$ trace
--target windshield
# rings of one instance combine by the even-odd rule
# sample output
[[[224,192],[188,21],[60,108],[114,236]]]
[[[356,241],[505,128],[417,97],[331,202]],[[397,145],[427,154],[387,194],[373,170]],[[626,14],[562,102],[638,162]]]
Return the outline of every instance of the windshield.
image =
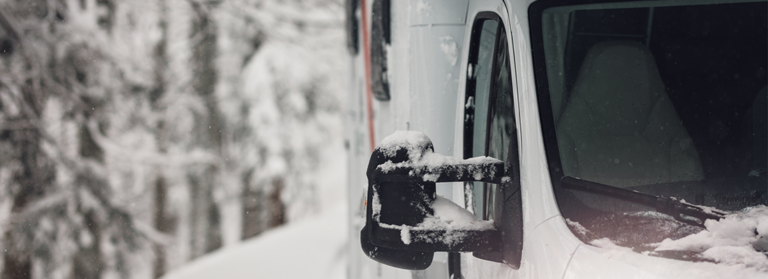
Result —
[[[559,6],[556,2],[538,3],[539,7],[531,11],[531,33],[541,116],[550,171],[561,213],[575,229],[582,226],[592,234],[591,239],[606,237],[637,247],[669,238],[676,239],[702,230],[652,212],[653,208],[599,193],[571,189],[562,182],[563,177],[571,177],[655,196],[671,197],[690,203],[730,211],[768,204],[768,184],[766,180],[768,99],[766,95],[768,50],[767,2],[722,3],[711,1],[691,4],[680,1],[657,1],[605,3]]]

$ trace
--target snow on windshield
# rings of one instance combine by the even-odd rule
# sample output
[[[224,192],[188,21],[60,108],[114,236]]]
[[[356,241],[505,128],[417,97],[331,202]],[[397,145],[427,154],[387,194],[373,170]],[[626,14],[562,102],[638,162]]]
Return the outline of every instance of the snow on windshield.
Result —
[[[720,220],[707,220],[704,224],[705,228],[699,232],[676,239],[667,238],[658,243],[648,244],[653,249],[642,253],[648,255],[661,255],[665,252],[689,252],[696,253],[695,258],[701,261],[709,261],[723,265],[749,269],[763,274],[768,271],[768,206],[762,205],[751,207],[728,215]],[[633,253],[631,248],[623,247],[616,244],[621,242],[606,238],[592,239],[589,243],[595,246],[616,252],[624,252]],[[576,222],[567,220],[569,226],[573,227],[583,235],[590,234],[588,230]],[[654,218],[671,219],[667,216],[656,216],[661,214],[644,214],[648,218]]]
[[[706,220],[705,224],[706,230],[676,240],[666,239],[659,244],[655,251],[688,251],[699,252],[703,258],[730,265],[742,265],[763,271],[768,272],[768,223],[768,206],[761,205],[756,207],[748,208],[740,212],[728,215],[722,220]]]

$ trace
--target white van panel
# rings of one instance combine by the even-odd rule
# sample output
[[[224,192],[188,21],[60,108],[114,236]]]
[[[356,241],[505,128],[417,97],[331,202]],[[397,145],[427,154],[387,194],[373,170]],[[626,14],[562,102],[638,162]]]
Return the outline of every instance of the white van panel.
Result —
[[[521,183],[523,188],[524,226],[527,232],[528,228],[532,228],[553,217],[560,215],[556,202],[549,174],[542,134],[538,109],[538,103],[532,66],[532,59],[527,12],[530,3],[513,2],[507,4],[510,28],[509,32],[513,39],[513,49],[515,60],[517,90],[514,95],[517,106],[517,117],[520,127],[520,151]]]
[[[459,72],[462,59],[461,54],[461,45],[464,40],[464,25],[435,25],[433,26],[419,26],[410,28],[411,36],[410,63],[411,61],[410,108],[410,129],[424,132],[432,141],[436,152],[442,154],[454,154],[454,126],[452,120],[456,118],[456,112],[452,109],[445,108],[456,108],[458,97]],[[452,199],[452,190],[450,186],[441,184],[437,188],[437,194]]]
[[[418,0],[414,1],[410,1],[410,22],[412,26],[436,24],[455,24],[464,25],[466,20],[466,13],[469,0]]]
[[[456,26],[436,25],[431,27],[425,26],[411,27],[411,83],[410,90],[411,110],[410,114],[412,119],[410,130],[416,130],[424,132],[432,140],[436,152],[442,154],[453,154],[453,120],[456,115],[454,109],[445,109],[456,107],[461,54],[460,50],[464,35],[464,26]]]

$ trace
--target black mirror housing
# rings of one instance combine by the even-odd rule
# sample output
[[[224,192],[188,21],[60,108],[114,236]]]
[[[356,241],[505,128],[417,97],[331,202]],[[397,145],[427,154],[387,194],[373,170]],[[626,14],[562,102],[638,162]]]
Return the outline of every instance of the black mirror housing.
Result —
[[[366,202],[366,224],[361,232],[361,245],[366,255],[375,260],[388,265],[405,269],[424,269],[428,267],[435,251],[498,253],[501,249],[501,236],[491,221],[479,220],[466,210],[441,197],[436,196],[436,182],[477,181],[495,183],[500,183],[504,174],[504,163],[495,159],[484,157],[461,160],[434,153],[431,141],[423,133],[400,131],[385,139],[373,152],[367,169],[368,187]],[[442,220],[446,216],[456,216],[455,220]],[[440,207],[439,213],[434,209]]]

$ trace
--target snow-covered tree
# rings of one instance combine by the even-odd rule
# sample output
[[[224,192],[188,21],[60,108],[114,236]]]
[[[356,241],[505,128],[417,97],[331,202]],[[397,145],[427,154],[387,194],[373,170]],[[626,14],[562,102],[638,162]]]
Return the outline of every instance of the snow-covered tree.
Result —
[[[126,203],[119,198],[124,192],[124,181],[116,180],[114,162],[116,158],[109,142],[117,135],[127,135],[134,140],[143,137],[142,133],[124,133],[129,129],[142,124],[147,89],[151,86],[150,44],[140,43],[156,41],[157,35],[153,15],[138,12],[153,3],[146,2],[118,3],[108,0],[91,1],[33,0],[31,1],[0,1],[0,18],[4,48],[0,72],[0,92],[3,108],[0,114],[3,124],[14,124],[1,131],[6,135],[0,142],[4,151],[0,168],[7,176],[2,185],[4,203],[10,206],[3,242],[4,247],[3,278],[36,278],[51,277],[99,278],[112,274],[128,275],[131,255],[140,252],[147,242],[163,242],[163,237],[154,230]]]
[[[318,208],[316,175],[320,158],[320,150],[328,146],[340,134],[338,122],[342,107],[341,84],[344,75],[342,62],[344,37],[341,29],[343,22],[341,1],[279,1],[233,0],[223,2],[218,17],[222,23],[221,55],[219,61],[223,83],[217,90],[224,116],[231,130],[225,141],[225,155],[234,167],[227,170],[241,182],[241,189],[227,189],[231,193],[243,192],[243,237],[249,237],[284,221],[299,218]]]
[[[340,142],[340,124],[343,41],[341,4],[337,1],[167,0],[0,0],[0,223],[3,251],[2,278],[152,278],[210,251],[302,216],[319,207],[315,180],[323,147]]]

